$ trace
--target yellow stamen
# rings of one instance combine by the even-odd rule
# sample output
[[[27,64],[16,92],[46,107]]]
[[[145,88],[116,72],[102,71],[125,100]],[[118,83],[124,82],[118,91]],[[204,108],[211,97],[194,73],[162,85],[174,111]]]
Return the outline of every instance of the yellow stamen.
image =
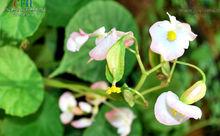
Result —
[[[168,31],[167,34],[167,40],[172,41],[176,40],[176,32],[174,31]]]
[[[107,88],[109,89],[105,92],[108,94],[115,93],[120,93],[121,92],[121,88],[117,87],[114,85],[113,84],[111,88]]]
[[[175,109],[171,109],[171,111],[172,115],[176,116],[177,115],[177,111]]]

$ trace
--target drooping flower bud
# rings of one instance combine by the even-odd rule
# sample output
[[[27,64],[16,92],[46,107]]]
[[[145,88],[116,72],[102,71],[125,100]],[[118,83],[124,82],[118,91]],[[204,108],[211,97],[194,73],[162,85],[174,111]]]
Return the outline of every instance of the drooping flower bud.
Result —
[[[206,83],[205,85],[204,81],[199,81],[197,82],[185,91],[180,98],[181,101],[187,104],[192,104],[198,101],[204,97],[206,93]]]

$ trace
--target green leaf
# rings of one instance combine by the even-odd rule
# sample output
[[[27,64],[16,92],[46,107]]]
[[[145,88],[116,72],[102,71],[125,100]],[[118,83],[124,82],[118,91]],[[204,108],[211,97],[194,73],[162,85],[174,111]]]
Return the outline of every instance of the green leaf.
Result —
[[[1,124],[0,131],[2,134],[0,135],[9,136],[62,136],[63,134],[63,128],[59,118],[60,113],[59,111],[57,98],[54,96],[48,93],[46,93],[46,95],[45,100],[41,108],[34,114],[23,118],[6,116],[3,120]]]
[[[80,28],[89,33],[104,25],[108,31],[109,30],[114,27],[118,30],[125,31],[133,31],[136,37],[139,38],[137,26],[134,20],[131,15],[127,10],[117,3],[112,1],[105,1],[107,2],[100,1],[92,2],[87,5],[79,10],[73,17],[70,21],[66,28],[66,33],[65,42],[73,31],[79,31],[79,27]],[[66,43],[65,46],[65,54],[60,65],[56,70],[51,76],[55,76],[65,72],[73,74],[77,76],[82,79],[93,82],[100,80],[105,80],[105,61],[94,61],[88,64],[86,62],[90,59],[88,54],[91,49],[95,47],[94,40],[95,39],[91,39],[81,48],[79,52],[72,53],[66,50]],[[126,70],[124,77],[126,77],[131,71],[135,63],[135,57],[133,54],[126,52],[126,60],[125,64]]]
[[[1,22],[0,27],[0,31],[1,29],[6,36],[9,37],[16,39],[20,39],[18,40],[31,36],[37,30],[44,16],[45,13],[46,12],[41,10],[44,8],[45,0],[32,0],[32,7],[34,8],[27,7],[29,8],[23,7],[19,7],[21,3],[17,3],[17,7],[16,8],[12,6],[1,14],[0,17]],[[21,1],[16,1],[19,2]]]
[[[54,67],[55,63],[54,55],[56,50],[57,38],[57,31],[54,29],[50,29],[52,30],[46,30],[48,31],[45,36],[45,44],[43,45],[35,45],[30,48],[26,51],[29,55],[34,61],[38,68],[43,68],[48,70],[49,68]]]
[[[46,3],[46,7],[47,11],[46,16],[46,20],[48,24],[55,27],[62,26],[66,26],[68,22],[75,13],[81,8],[90,2],[96,0],[64,0],[66,1],[60,0],[47,0]]]
[[[117,129],[110,125],[107,121],[105,117],[105,113],[111,110],[113,110],[107,106],[103,106],[96,117],[95,118],[94,122],[90,127],[85,130],[83,136],[103,136],[103,133],[106,136],[118,136],[117,131]],[[129,135],[130,136],[142,136],[142,130],[140,122],[140,120],[136,117],[132,124],[131,131]],[[124,103],[115,102],[114,105],[117,105],[117,107],[125,107],[126,104]],[[135,114],[135,109],[134,112]]]
[[[124,39],[124,35],[119,41],[114,44],[109,50],[106,58],[107,62],[108,68],[113,78],[113,82],[115,82],[115,83],[121,80],[123,76],[124,72],[125,56],[125,50]]]
[[[1,0],[0,3],[0,16],[2,14],[10,1],[11,0]]]
[[[3,108],[7,114],[18,116],[24,116],[36,112],[42,102],[44,94],[43,87],[43,82],[42,78],[34,64],[24,52],[19,49],[9,46],[5,46],[0,48],[0,103],[0,108]]]

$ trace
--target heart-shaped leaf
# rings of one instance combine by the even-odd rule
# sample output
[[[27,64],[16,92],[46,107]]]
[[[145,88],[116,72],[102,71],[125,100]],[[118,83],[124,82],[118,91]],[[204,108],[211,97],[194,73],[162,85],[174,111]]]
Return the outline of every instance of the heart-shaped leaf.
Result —
[[[40,105],[43,99],[44,94],[43,87],[43,82],[42,78],[34,64],[30,59],[24,52],[19,49],[9,46],[5,46],[0,48],[0,103],[0,108],[4,109],[6,114],[8,114],[22,117],[23,116],[36,112]]]

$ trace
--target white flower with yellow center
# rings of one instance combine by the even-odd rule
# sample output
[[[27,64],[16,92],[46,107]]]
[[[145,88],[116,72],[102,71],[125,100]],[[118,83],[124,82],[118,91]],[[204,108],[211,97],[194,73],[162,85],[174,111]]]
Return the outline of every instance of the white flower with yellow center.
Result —
[[[189,45],[189,41],[193,41],[196,37],[197,35],[192,32],[191,29],[190,25],[186,23],[182,23],[177,20],[175,16],[172,16],[167,13],[170,19],[170,21],[164,20],[166,21],[160,21],[155,23],[151,26],[149,30],[152,40],[150,47],[152,51],[161,55],[165,61],[171,61],[180,57],[184,54],[185,49],[187,49]]]
[[[186,104],[179,100],[178,96],[172,92],[170,91],[169,91],[161,94],[157,99],[156,104],[155,102],[154,112],[156,119],[161,123],[165,125],[178,125],[182,123],[191,118],[198,119],[200,119],[202,115],[202,113],[201,109],[196,106]]]

